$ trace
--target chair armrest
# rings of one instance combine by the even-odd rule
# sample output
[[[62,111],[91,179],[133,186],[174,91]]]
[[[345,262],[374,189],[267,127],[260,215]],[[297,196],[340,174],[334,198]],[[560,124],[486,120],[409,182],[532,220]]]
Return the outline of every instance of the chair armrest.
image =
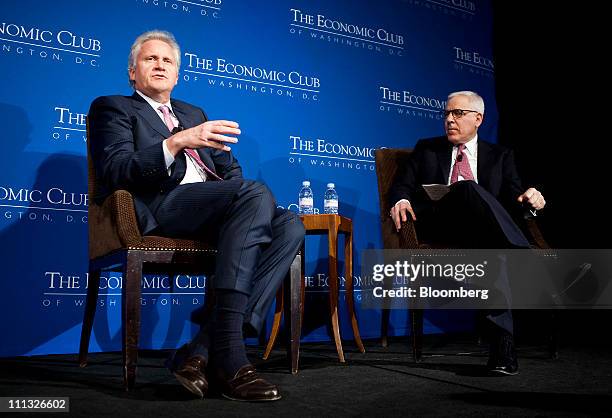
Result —
[[[405,222],[401,222],[401,228],[399,232],[399,236],[400,246],[401,249],[414,249],[419,248],[419,245],[416,232],[414,221],[410,219]]]
[[[537,247],[541,249],[547,249],[551,248],[544,238],[536,221],[535,217],[525,218],[525,223],[527,228],[527,232],[531,235],[528,237],[529,241]]]
[[[89,230],[89,252],[90,260],[119,249],[137,245],[142,241],[142,236],[139,229],[132,196],[127,190],[118,190],[104,200],[103,205],[98,205],[94,202],[90,202],[88,218]]]
[[[402,226],[399,232],[396,230],[395,225],[390,217],[385,217],[382,221],[383,244],[385,249],[400,249],[419,248],[414,222],[410,220],[406,222],[402,222]]]
[[[143,239],[141,234],[139,228],[132,195],[127,190],[118,190],[111,195],[112,201],[111,200],[113,213],[115,216],[115,221],[121,241],[124,246],[128,247],[140,243]]]

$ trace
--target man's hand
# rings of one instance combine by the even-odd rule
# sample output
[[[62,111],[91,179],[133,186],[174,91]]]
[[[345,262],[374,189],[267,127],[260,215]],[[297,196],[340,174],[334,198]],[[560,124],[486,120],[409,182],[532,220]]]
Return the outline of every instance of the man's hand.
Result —
[[[544,208],[546,201],[542,195],[536,188],[530,188],[517,198],[518,203],[525,203],[529,204],[532,209],[537,210]]]
[[[390,215],[396,227],[398,232],[401,228],[401,222],[407,222],[407,212],[411,215],[413,221],[415,221],[416,217],[410,203],[407,201],[401,201],[391,208]]]
[[[192,128],[186,129],[175,134],[166,140],[166,144],[170,152],[175,156],[181,151],[186,148],[197,149],[205,147],[214,148],[225,151],[230,151],[230,147],[225,144],[228,143],[232,144],[238,142],[237,138],[228,135],[239,135],[241,131],[237,122],[225,120],[208,121]]]

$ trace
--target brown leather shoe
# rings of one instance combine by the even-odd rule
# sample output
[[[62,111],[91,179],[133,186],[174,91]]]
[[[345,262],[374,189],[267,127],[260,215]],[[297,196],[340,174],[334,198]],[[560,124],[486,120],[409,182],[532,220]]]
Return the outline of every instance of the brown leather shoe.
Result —
[[[193,394],[201,398],[205,396],[208,389],[208,383],[204,373],[204,369],[206,365],[206,361],[204,357],[196,355],[186,359],[184,363],[173,372],[178,381]]]
[[[259,377],[254,366],[249,364],[240,368],[232,379],[227,379],[217,374],[217,380],[222,396],[228,399],[240,401],[274,401],[282,398],[277,387],[264,379]]]

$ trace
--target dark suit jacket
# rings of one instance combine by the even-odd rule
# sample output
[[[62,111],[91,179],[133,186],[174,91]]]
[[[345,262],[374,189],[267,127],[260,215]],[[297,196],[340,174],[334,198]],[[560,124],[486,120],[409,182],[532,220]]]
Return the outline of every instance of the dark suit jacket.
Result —
[[[444,136],[420,140],[416,145],[407,165],[399,168],[395,181],[390,191],[390,204],[393,205],[401,199],[408,199],[417,215],[431,208],[432,203],[421,186],[425,184],[446,184],[449,177],[453,145]],[[517,197],[524,192],[516,168],[512,151],[502,146],[483,141],[479,137],[478,142],[477,176],[479,185],[490,193],[513,215],[518,215],[521,211],[520,205],[516,201]]]
[[[136,210],[143,235],[152,232],[158,226],[153,214],[167,193],[179,185],[186,171],[186,159],[184,153],[178,153],[168,175],[162,145],[162,141],[172,135],[165,124],[148,103],[136,92],[131,96],[102,96],[92,102],[88,116],[90,148],[98,179],[96,194],[93,198],[98,202],[102,201],[115,190],[126,189],[134,196]],[[225,180],[242,178],[242,172],[238,162],[231,153],[209,148],[197,150],[203,162]],[[183,128],[191,128],[208,120],[202,109],[181,101],[172,99],[170,105]],[[238,182],[227,182],[228,187],[239,188]]]

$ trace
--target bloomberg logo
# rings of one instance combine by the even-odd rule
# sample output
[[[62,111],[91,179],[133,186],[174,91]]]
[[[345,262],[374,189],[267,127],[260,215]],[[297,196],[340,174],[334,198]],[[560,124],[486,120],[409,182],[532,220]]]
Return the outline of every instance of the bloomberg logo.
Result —
[[[102,46],[101,41],[93,37],[76,34],[69,30],[62,30],[55,32],[43,28],[32,26],[32,27],[14,23],[0,22],[0,38],[3,53],[12,53],[20,55],[28,55],[55,61],[64,61],[65,55],[62,53],[70,53],[75,55],[72,61],[77,64],[83,64],[95,67],[99,67],[98,60],[101,56]]]

